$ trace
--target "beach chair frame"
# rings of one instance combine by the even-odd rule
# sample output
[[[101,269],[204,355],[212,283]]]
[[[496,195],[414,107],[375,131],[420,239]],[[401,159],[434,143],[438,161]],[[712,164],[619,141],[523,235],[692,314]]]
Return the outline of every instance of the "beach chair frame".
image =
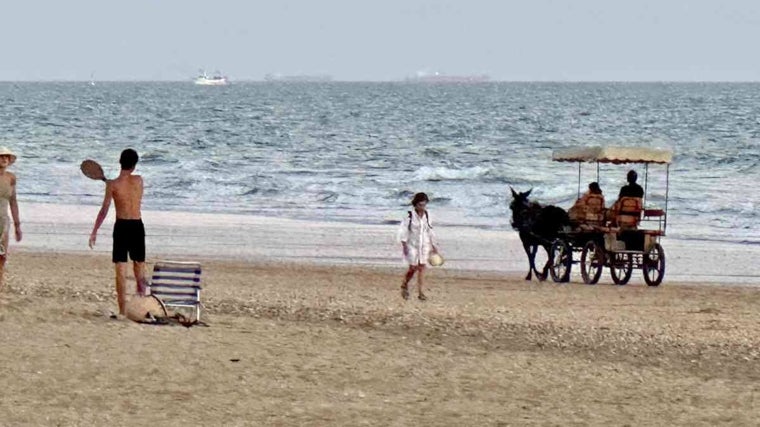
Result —
[[[160,300],[166,307],[180,307],[193,309],[195,321],[200,321],[201,305],[200,297],[201,289],[201,278],[202,268],[200,263],[196,262],[161,260],[154,264],[150,283],[148,285],[149,292]]]

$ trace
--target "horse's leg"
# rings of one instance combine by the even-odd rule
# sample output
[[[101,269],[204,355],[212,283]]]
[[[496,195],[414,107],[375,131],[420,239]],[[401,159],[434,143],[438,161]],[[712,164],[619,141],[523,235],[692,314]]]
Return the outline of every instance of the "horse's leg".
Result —
[[[534,261],[535,249],[531,255],[531,245],[529,245],[525,239],[522,239],[523,246],[529,261],[529,270],[525,280],[529,281],[532,280],[532,275],[534,268]]]
[[[542,247],[538,244],[534,244],[532,247],[532,267],[534,272],[536,276],[539,281],[545,281],[547,277],[546,272],[546,270],[542,273],[538,271],[536,264],[536,256],[540,247]]]
[[[547,254],[547,260],[543,268],[542,272],[540,276],[540,277],[544,278],[541,280],[546,280],[548,277],[548,272],[550,267],[551,259],[550,260],[551,256],[550,250],[551,252],[551,247],[548,245],[542,245],[542,246],[545,250]]]

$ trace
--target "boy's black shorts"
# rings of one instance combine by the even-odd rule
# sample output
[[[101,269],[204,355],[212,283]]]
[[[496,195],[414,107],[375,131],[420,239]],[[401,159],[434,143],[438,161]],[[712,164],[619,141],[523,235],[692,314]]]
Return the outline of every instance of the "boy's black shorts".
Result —
[[[145,262],[145,231],[143,223],[141,219],[131,220],[117,218],[114,225],[112,260],[115,263],[128,261],[128,255],[132,261],[141,262]]]

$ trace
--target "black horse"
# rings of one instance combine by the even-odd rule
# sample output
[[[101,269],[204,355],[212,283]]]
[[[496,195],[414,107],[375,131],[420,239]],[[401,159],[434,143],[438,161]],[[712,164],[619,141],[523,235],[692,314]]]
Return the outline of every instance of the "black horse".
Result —
[[[550,252],[552,243],[558,236],[560,231],[565,227],[570,225],[570,218],[564,209],[552,205],[543,206],[527,199],[533,189],[526,192],[518,193],[510,187],[513,199],[509,206],[512,211],[512,217],[511,226],[518,232],[529,261],[529,271],[525,279],[531,281],[533,271],[540,281],[546,280],[551,260]],[[539,245],[547,251],[548,259],[541,273],[536,269],[535,258]]]

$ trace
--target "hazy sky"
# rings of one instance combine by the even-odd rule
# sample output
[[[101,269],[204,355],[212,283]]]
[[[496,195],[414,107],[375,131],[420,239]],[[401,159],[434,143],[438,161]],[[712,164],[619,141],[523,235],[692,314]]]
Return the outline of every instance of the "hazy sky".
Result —
[[[760,81],[760,0],[524,0],[520,1],[446,0],[274,0],[270,1],[180,0],[0,0],[0,80],[87,80],[94,71],[97,80],[182,80],[191,78],[199,68],[220,69],[234,79],[261,79],[266,73],[305,74],[327,73],[340,80],[395,80],[424,69],[454,74],[487,74],[498,80],[694,80]]]

